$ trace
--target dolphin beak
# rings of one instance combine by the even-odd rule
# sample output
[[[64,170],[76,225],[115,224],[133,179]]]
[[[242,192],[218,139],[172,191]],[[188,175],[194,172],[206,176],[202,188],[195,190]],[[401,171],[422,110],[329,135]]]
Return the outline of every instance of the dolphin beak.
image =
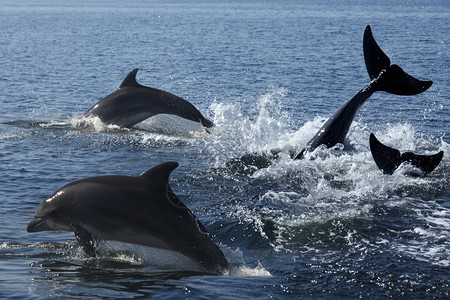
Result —
[[[47,223],[47,219],[43,217],[35,217],[27,226],[27,232],[34,232],[45,231],[49,231],[53,230]]]

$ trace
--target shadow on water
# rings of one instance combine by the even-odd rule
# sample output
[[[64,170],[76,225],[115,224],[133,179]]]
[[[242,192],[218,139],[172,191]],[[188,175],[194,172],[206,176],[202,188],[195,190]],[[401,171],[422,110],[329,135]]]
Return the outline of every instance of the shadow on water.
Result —
[[[51,242],[41,243],[23,244],[12,242],[5,242],[0,245],[0,260],[8,259],[9,265],[0,265],[0,269],[2,273],[2,280],[5,285],[4,295],[10,296],[14,293],[15,277],[17,272],[28,272],[28,280],[23,281],[28,284],[28,295],[34,297],[54,298],[65,297],[120,298],[149,297],[156,291],[169,290],[174,294],[183,295],[183,290],[178,280],[198,276],[203,277],[207,274],[191,271],[176,271],[154,267],[146,264],[128,253],[116,252],[97,258],[88,258],[74,240],[63,243]],[[18,261],[17,265],[11,262]],[[24,261],[29,261],[28,266]]]
[[[176,271],[160,269],[146,265],[139,260],[125,254],[115,253],[95,259],[86,257],[75,241],[64,243],[36,243],[25,245],[17,243],[6,242],[1,245],[0,258],[6,258],[10,261],[15,258],[21,261],[25,259],[29,261],[28,274],[29,278],[28,295],[34,297],[66,297],[121,298],[150,297],[154,292],[166,289],[175,294],[182,295],[183,291],[178,282],[180,279],[205,275],[199,272],[185,271]],[[14,277],[14,268],[10,267],[4,275]],[[13,285],[12,279],[8,279],[9,283]],[[27,268],[22,263],[20,268]]]
[[[158,290],[167,289],[176,290],[179,285],[177,281],[183,278],[203,275],[199,273],[182,271],[184,272],[163,271],[144,266],[137,266],[127,262],[123,262],[106,259],[92,260],[73,262],[49,260],[45,260],[36,262],[31,265],[32,269],[30,273],[32,283],[30,289],[30,294],[36,296],[75,297],[79,296],[100,297],[100,298],[117,297],[129,298],[150,296]]]

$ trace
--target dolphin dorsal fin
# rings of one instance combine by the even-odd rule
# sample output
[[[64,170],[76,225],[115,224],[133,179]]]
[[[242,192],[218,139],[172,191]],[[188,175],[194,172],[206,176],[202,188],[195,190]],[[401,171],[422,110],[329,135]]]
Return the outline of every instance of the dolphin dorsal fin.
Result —
[[[138,71],[138,68],[136,68],[129,72],[128,74],[122,82],[119,88],[119,89],[124,87],[131,86],[137,87],[141,87],[141,86],[136,80],[136,75]]]
[[[163,187],[167,190],[169,180],[169,176],[172,171],[180,165],[176,162],[172,161],[168,161],[159,164],[146,171],[140,175],[142,177],[156,185]]]
[[[153,187],[161,193],[167,196],[167,202],[166,203],[174,206],[178,208],[186,209],[186,206],[178,198],[173,192],[170,187],[169,182],[169,178],[170,174],[174,169],[178,167],[179,163],[172,161],[169,161],[158,164],[140,175],[142,177],[147,180]]]

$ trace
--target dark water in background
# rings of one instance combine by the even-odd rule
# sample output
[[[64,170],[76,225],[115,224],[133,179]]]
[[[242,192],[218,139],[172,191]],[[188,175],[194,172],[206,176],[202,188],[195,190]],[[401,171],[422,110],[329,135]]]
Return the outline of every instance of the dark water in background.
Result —
[[[194,4],[187,1],[140,2],[106,1],[0,1],[0,270],[0,297],[39,297],[168,298],[333,298],[384,297],[447,298],[450,291],[449,89],[449,46],[450,8],[447,1],[408,1],[390,5],[390,0],[362,4],[356,1],[337,2],[298,1],[204,1]],[[181,163],[171,176],[171,185],[176,194],[197,215],[223,249],[232,266],[225,276],[205,276],[189,272],[168,271],[154,264],[164,259],[139,247],[105,243],[106,256],[91,260],[80,250],[71,232],[26,233],[26,225],[43,199],[68,182],[85,177],[107,174],[137,175],[165,159]],[[346,141],[351,151],[324,150],[315,161],[293,161],[289,157],[305,145],[327,117],[369,82],[362,55],[362,35],[366,25],[370,23],[376,40],[392,60],[414,76],[435,81],[431,89],[420,95],[407,97],[377,93],[360,109]],[[89,132],[75,127],[82,114],[102,97],[115,90],[128,72],[139,66],[138,80],[141,84],[167,90],[192,102],[217,125],[211,136],[197,131],[196,125],[165,117],[149,119],[136,130],[111,130],[99,124]],[[367,140],[372,131],[385,144],[420,153],[446,152],[440,166],[427,177],[409,177],[405,166],[392,176],[382,175],[373,162]]]

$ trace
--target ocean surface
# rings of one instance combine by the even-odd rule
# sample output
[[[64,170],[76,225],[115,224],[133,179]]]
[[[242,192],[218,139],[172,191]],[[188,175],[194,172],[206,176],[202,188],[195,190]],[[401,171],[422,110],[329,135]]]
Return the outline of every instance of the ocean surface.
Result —
[[[450,297],[450,5],[449,1],[180,1],[129,1],[109,0],[87,1],[30,1],[0,0],[0,298],[142,298],[173,299],[392,298],[429,299]],[[112,242],[100,242],[104,255],[94,259],[86,256],[70,231],[27,233],[26,227],[41,202],[62,186],[77,179],[108,174],[135,176],[168,159],[180,164],[170,177],[171,188],[204,224],[231,263],[228,271],[215,277],[184,269],[151,249]],[[405,97],[376,92],[359,111],[343,146],[315,151],[315,159],[291,160],[294,156],[341,105],[369,83],[362,50],[362,38],[365,26],[371,25],[375,39],[392,61],[414,77],[435,82],[430,89],[419,95]],[[100,99],[117,89],[127,73],[138,67],[137,79],[140,84],[168,91],[191,102],[216,125],[209,135],[198,124],[170,116],[156,116],[131,129],[120,129],[93,122],[89,129],[78,127],[84,113]],[[444,150],[443,162],[429,176],[409,176],[412,166],[402,165],[392,176],[382,174],[373,161],[368,142],[372,132],[384,143],[402,151],[429,154]]]

